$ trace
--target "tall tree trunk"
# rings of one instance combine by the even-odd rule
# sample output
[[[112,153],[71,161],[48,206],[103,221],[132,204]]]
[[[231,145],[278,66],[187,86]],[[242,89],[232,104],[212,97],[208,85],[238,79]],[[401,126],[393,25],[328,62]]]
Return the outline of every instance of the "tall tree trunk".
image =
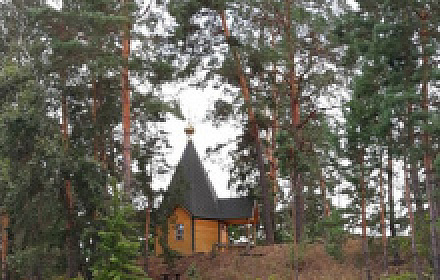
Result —
[[[397,249],[395,245],[396,236],[395,219],[394,205],[393,188],[393,154],[392,150],[393,148],[392,131],[390,127],[389,137],[388,156],[387,172],[388,178],[388,183],[389,191],[388,189],[389,199],[389,204],[390,210],[389,216],[391,237],[390,238],[390,248],[393,255],[393,264],[396,265],[400,262],[399,258],[399,254]]]
[[[291,0],[286,0],[285,13],[285,29],[286,41],[288,48],[288,53],[289,57],[288,61],[289,67],[289,78],[288,78],[290,89],[291,116],[292,118],[292,132],[294,136],[295,145],[298,147],[298,151],[301,151],[302,139],[300,125],[300,101],[298,80],[295,71],[295,63],[294,59],[295,55],[295,51],[291,37],[291,16],[290,18]],[[304,207],[302,182],[300,173],[295,169],[290,173],[297,177],[292,180],[296,185],[291,188],[295,190],[295,200],[296,222],[295,233],[298,241],[301,241],[302,236],[303,224]],[[292,165],[294,169],[298,166],[296,161],[300,158],[293,151],[291,154],[294,164]]]
[[[422,193],[420,187],[418,172],[418,157],[414,151],[415,146],[414,135],[414,123],[412,119],[413,111],[413,105],[410,99],[407,106],[408,114],[408,132],[409,148],[410,178],[410,187],[413,192],[415,200],[416,210],[416,218],[415,222],[422,222],[423,218],[423,202]],[[411,91],[411,77],[413,72],[411,66],[411,44],[409,40],[405,42],[405,66],[404,70],[405,74],[404,84],[405,88],[408,92]],[[404,16],[406,24],[409,24],[409,19],[410,13],[408,9],[405,9],[405,16]],[[404,31],[406,32],[406,36],[411,37],[413,34],[410,32]]]
[[[146,208],[146,213],[145,220],[146,224],[145,229],[145,236],[146,240],[145,245],[145,272],[148,272],[149,258],[149,244],[150,226],[150,220],[151,206],[150,201],[147,201],[148,205]]]
[[[268,145],[266,153],[269,161],[269,176],[272,189],[273,199],[272,211],[273,223],[273,228],[275,228],[276,221],[275,220],[275,216],[277,203],[278,185],[277,176],[278,164],[277,159],[275,155],[276,147],[276,141],[278,130],[278,108],[279,104],[278,91],[276,81],[277,69],[276,61],[273,61],[272,64],[272,82],[271,86],[272,109],[271,113],[272,117],[271,124],[271,129],[270,133],[271,134],[267,133],[267,139]],[[273,49],[275,46],[275,36],[274,31],[272,31],[271,38],[271,45]],[[264,28],[261,32],[264,36]],[[261,75],[260,79],[263,79],[263,75]]]
[[[371,280],[371,277],[369,263],[369,253],[367,239],[367,235],[366,212],[366,190],[364,174],[364,149],[363,146],[361,152],[360,150],[359,161],[361,171],[360,178],[360,185],[362,193],[362,203],[361,201],[362,207],[362,249],[364,256],[364,266],[366,278],[367,280]]]
[[[320,183],[322,200],[323,213],[322,213],[324,221],[326,217],[330,216],[330,208],[329,204],[327,200],[326,191],[326,186],[324,176],[322,171],[321,169]]]
[[[95,131],[93,141],[93,149],[94,161],[98,161],[102,164],[104,168],[107,168],[107,160],[105,150],[104,139],[103,132],[104,134],[103,128],[99,125],[101,125],[98,121],[99,110],[102,106],[103,102],[103,97],[101,93],[101,89],[102,83],[100,83],[99,77],[92,77],[92,86],[93,98],[92,113],[92,117],[94,125],[94,129]]]
[[[410,157],[410,176],[411,188],[412,188],[415,200],[416,211],[416,223],[423,223],[424,216],[423,213],[423,200],[422,193],[420,188],[420,184],[418,170],[418,163],[417,165],[418,160],[416,155],[412,150],[409,155]],[[414,127],[410,122],[409,127],[409,145],[414,148],[415,143],[414,138]],[[408,108],[408,113],[411,117],[413,110],[413,105],[409,103]]]
[[[389,274],[388,261],[387,241],[386,230],[385,213],[386,215],[386,207],[384,199],[385,195],[384,191],[383,178],[383,164],[382,166],[383,156],[382,149],[380,146],[380,165],[379,176],[380,194],[380,198],[381,220],[382,237],[383,255],[383,260],[384,270],[387,276]]]
[[[38,238],[42,236],[43,236],[43,229],[45,226],[43,222],[43,215],[41,207],[42,207],[42,203],[37,204],[37,213],[38,229],[36,235],[35,233],[36,242],[38,242]],[[39,259],[36,263],[35,272],[35,276],[36,280],[42,280],[44,279],[43,274],[43,268],[45,267],[44,258],[39,257]],[[40,192],[38,200],[43,201],[43,196]]]
[[[293,278],[294,280],[298,280],[299,278],[299,272],[298,253],[299,255],[298,248],[298,241],[296,228],[297,226],[297,213],[295,204],[297,203],[296,198],[292,193],[292,196],[291,204],[292,218],[292,225],[293,231],[292,229],[293,239]],[[296,185],[296,183],[292,181],[296,178],[295,174],[291,174],[290,178],[291,182],[291,187]],[[292,187],[290,192],[294,191],[293,187]]]
[[[277,202],[278,184],[277,177],[278,163],[274,153],[275,153],[277,145],[276,146],[276,141],[278,130],[279,125],[278,118],[278,110],[279,104],[278,91],[276,82],[277,74],[277,66],[275,60],[272,64],[273,69],[272,72],[273,77],[272,90],[272,98],[273,106],[272,115],[271,148],[272,149],[271,154],[272,159],[271,162],[271,168],[270,172],[273,185],[274,201],[274,210],[275,210]],[[272,48],[275,48],[275,35],[273,31],[272,33],[271,42]]]
[[[98,136],[97,118],[98,102],[98,88],[97,81],[95,77],[92,77],[92,87],[93,97],[92,112],[92,116],[94,127],[95,133],[94,131],[93,146],[93,150],[94,160],[97,161],[99,160]]]
[[[412,203],[410,195],[410,190],[409,186],[406,162],[406,159],[404,159],[404,174],[405,194],[405,198],[408,210],[410,222],[411,236],[411,247],[413,258],[414,272],[417,276],[417,280],[422,279],[422,276],[420,268],[418,264],[416,243],[415,236],[414,216],[412,208]]]
[[[7,265],[8,245],[8,232],[7,230],[9,226],[9,220],[8,216],[6,212],[2,213],[0,213],[1,214],[0,218],[1,218],[1,248],[1,269],[2,273],[1,278],[3,280],[7,280],[8,274],[7,275],[8,269]]]
[[[260,137],[259,136],[259,131],[252,106],[250,95],[245,76],[241,65],[241,61],[239,53],[236,49],[233,49],[234,57],[236,64],[239,81],[242,94],[247,108],[248,116],[251,128],[251,132],[254,139],[257,156],[257,162],[260,175],[260,182],[262,194],[264,212],[263,219],[267,244],[274,244],[274,232],[271,201],[269,190],[269,183],[266,175],[263,156],[263,149]],[[226,20],[225,12],[221,10],[220,14],[222,21],[223,30],[226,38],[228,40],[230,36]]]
[[[424,218],[423,211],[423,201],[422,194],[420,189],[420,185],[418,171],[418,167],[417,163],[418,159],[413,150],[415,144],[414,137],[414,127],[410,119],[412,115],[413,111],[413,106],[410,102],[408,105],[408,114],[409,118],[408,122],[409,130],[409,141],[410,151],[409,155],[410,163],[410,175],[411,188],[413,191],[415,200],[416,210],[416,223],[423,223]]]
[[[428,131],[424,131],[423,136],[424,159],[426,191],[428,198],[430,217],[430,223],[431,245],[433,263],[434,271],[433,270],[435,280],[440,280],[440,272],[438,250],[439,250],[438,245],[436,224],[437,218],[437,199],[432,183],[432,159],[430,150],[430,137]],[[426,53],[427,29],[427,25],[426,21],[428,17],[428,12],[425,10],[421,10],[420,17],[422,21],[422,26],[420,34],[422,45],[423,63],[422,67],[423,72],[422,83],[422,108],[425,115],[425,126],[429,125],[427,120],[429,111],[428,105],[428,57]]]
[[[268,176],[270,181],[271,189],[271,191],[273,195],[272,207],[271,209],[273,220],[272,219],[273,228],[275,228],[275,214],[277,202],[277,193],[278,191],[276,166],[277,166],[276,158],[274,154],[276,137],[274,135],[276,129],[272,126],[271,136],[268,132],[267,135],[267,139],[266,139],[268,144],[266,148],[266,153],[269,163],[269,172]],[[274,123],[271,124],[274,125]]]
[[[130,100],[129,77],[128,59],[130,54],[130,32],[131,26],[129,22],[125,26],[123,34],[122,55],[123,60],[122,77],[122,94],[121,98],[122,102],[123,134],[123,167],[124,189],[125,193],[128,199],[131,194],[131,154],[130,131],[131,120],[130,109]],[[122,0],[122,4],[126,6],[122,8],[126,10],[125,16],[129,17],[128,16],[128,7],[127,3],[131,0]]]
[[[66,239],[67,265],[67,278],[73,278],[77,276],[78,268],[78,264],[76,258],[76,247],[75,240],[73,232],[74,223],[73,212],[73,203],[71,186],[71,182],[69,178],[65,178],[65,195],[67,211]],[[68,111],[67,98],[64,90],[63,89],[62,102],[62,128],[63,144],[66,155],[67,154],[68,148]],[[62,83],[64,88],[66,81],[66,75],[64,72],[62,75]]]

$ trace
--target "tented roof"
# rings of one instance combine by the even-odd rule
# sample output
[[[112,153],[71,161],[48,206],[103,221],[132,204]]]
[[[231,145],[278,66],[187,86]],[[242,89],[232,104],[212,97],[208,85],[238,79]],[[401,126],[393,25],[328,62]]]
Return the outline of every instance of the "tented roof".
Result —
[[[252,218],[253,210],[253,201],[247,197],[233,198],[218,198],[211,182],[196,151],[192,140],[188,140],[188,142],[168,188],[169,192],[173,192],[178,194],[178,203],[188,210],[194,217],[200,218],[224,220],[231,219],[241,219]]]

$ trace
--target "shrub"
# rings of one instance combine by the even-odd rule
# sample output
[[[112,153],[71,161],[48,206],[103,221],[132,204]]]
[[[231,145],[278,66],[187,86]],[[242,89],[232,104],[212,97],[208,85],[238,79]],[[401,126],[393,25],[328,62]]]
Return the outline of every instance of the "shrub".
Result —
[[[327,253],[334,258],[340,261],[344,260],[343,259],[343,246],[347,240],[347,233],[344,229],[344,221],[341,214],[339,210],[334,210],[329,217],[325,220],[324,224],[326,235],[325,248]]]
[[[306,243],[302,242],[298,244],[298,252],[295,252],[295,249],[294,244],[291,244],[289,248],[289,258],[290,264],[293,268],[295,257],[296,257],[298,262],[298,265],[304,261],[306,247]],[[298,255],[295,256],[295,253],[296,254]]]
[[[186,273],[187,275],[189,280],[196,280],[200,279],[200,276],[196,266],[195,263],[192,263],[189,267]]]

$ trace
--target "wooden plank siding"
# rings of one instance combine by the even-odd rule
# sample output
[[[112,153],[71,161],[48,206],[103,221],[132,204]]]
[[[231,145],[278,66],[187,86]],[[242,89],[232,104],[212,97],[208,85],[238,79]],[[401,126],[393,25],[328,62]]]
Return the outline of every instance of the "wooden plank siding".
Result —
[[[254,228],[258,222],[258,211],[256,207],[254,209],[253,217],[246,219],[239,218],[237,219],[217,220],[213,219],[204,219],[195,217],[184,208],[179,207],[174,210],[174,214],[168,220],[168,243],[171,249],[175,250],[184,255],[190,255],[194,253],[207,253],[212,251],[213,245],[219,243],[224,244],[228,244],[228,225],[237,224],[242,224],[247,225],[252,224]],[[184,233],[183,240],[176,240],[176,224],[184,224]],[[162,255],[163,251],[159,243],[159,238],[160,232],[156,232],[155,245],[156,256]],[[252,232],[252,234],[254,238],[256,233]],[[248,231],[248,239],[250,235]]]
[[[175,250],[185,255],[192,254],[193,250],[192,247],[192,216],[188,211],[183,208],[176,208],[173,215],[168,220],[168,243],[171,249]],[[183,224],[184,228],[183,240],[176,240],[176,224]],[[156,248],[156,254],[157,256],[163,253],[163,250],[159,243],[159,237],[160,232],[158,232],[155,242]]]
[[[203,253],[211,252],[213,244],[218,243],[218,231],[219,221],[215,220],[195,219],[195,252],[205,252]]]

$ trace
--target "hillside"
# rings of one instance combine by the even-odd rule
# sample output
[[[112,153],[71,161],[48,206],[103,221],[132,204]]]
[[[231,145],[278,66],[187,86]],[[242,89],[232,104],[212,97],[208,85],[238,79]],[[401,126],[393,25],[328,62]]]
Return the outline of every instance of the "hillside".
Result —
[[[292,279],[292,273],[289,254],[290,250],[290,244],[283,244],[271,246],[259,246],[251,250],[251,254],[247,256],[238,251],[221,253],[214,257],[207,255],[200,254],[195,256],[183,257],[176,261],[175,269],[167,270],[166,266],[161,258],[151,258],[149,276],[155,279],[162,279],[161,274],[168,272],[174,274],[178,273],[182,275],[180,279],[188,279],[187,274],[189,268],[193,267],[200,277],[197,279]],[[360,240],[350,239],[344,247],[344,259],[341,263],[335,260],[326,253],[323,244],[311,244],[306,246],[301,264],[300,279],[348,279],[353,280],[358,279],[362,279],[362,263],[361,244]],[[383,275],[382,266],[382,258],[381,253],[372,249],[371,257],[372,271],[373,279],[378,279]],[[408,256],[403,256],[403,264],[397,267],[390,266],[390,274],[400,274],[411,269],[411,265],[408,260]]]

